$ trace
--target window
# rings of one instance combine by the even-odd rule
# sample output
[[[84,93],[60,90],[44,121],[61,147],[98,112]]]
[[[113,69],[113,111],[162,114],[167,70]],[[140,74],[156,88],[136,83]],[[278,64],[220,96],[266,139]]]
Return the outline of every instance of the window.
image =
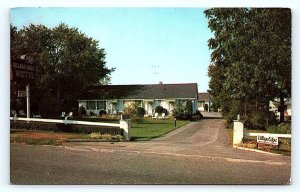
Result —
[[[87,110],[95,110],[96,108],[96,102],[94,101],[87,101]]]
[[[106,107],[106,101],[97,101],[97,109],[99,110],[104,109],[105,111]]]

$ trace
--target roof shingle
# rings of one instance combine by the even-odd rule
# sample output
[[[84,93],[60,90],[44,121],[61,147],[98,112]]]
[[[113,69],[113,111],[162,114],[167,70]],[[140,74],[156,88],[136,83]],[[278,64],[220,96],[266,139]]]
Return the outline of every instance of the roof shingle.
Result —
[[[202,92],[204,93],[198,93],[198,101],[209,101],[210,99],[210,94],[206,92]]]
[[[105,99],[166,99],[193,98],[197,99],[198,94],[197,85],[196,83],[186,83],[184,84],[159,84],[137,85],[102,85],[89,87],[82,95],[80,99],[82,100]]]

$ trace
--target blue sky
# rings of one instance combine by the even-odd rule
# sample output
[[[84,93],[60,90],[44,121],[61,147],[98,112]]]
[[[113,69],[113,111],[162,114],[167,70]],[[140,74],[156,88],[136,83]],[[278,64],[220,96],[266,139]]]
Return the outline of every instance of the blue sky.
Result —
[[[100,47],[106,49],[107,59],[107,66],[116,68],[111,77],[111,84],[154,84],[160,81],[164,83],[198,83],[198,88],[199,92],[207,92],[209,79],[207,75],[207,69],[210,62],[210,52],[207,45],[207,40],[213,36],[208,28],[207,20],[201,8],[16,8],[11,10],[10,14],[11,18],[11,23],[19,29],[30,24],[43,24],[49,27],[54,27],[62,22],[72,27],[77,27],[80,31],[93,38],[99,41]]]

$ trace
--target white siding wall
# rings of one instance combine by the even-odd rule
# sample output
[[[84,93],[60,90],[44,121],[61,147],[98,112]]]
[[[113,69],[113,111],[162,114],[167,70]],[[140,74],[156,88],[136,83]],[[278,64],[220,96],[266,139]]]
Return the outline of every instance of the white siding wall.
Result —
[[[207,104],[209,108],[209,101],[198,101],[200,102],[196,101],[196,102],[200,104],[196,104],[198,105],[198,110],[201,111],[205,111],[205,104]]]
[[[169,102],[169,113],[173,114],[172,113],[172,112],[175,106],[175,102]]]
[[[169,102],[167,101],[161,101],[161,106],[169,111],[170,111]]]
[[[152,102],[147,102],[146,100],[145,105],[146,114],[152,114],[153,107],[152,106]]]
[[[167,109],[170,114],[172,114],[172,112],[176,104],[176,102],[171,102],[167,100],[154,100],[153,102],[148,101],[144,101],[144,109],[146,110],[146,114],[152,114],[152,113],[155,109],[157,106],[161,106],[166,109]],[[131,105],[134,105],[136,101],[132,100],[117,100],[117,102],[112,102],[108,100],[106,103],[106,111],[111,114],[115,114],[118,112],[124,112],[125,108]],[[82,106],[84,106],[86,110],[88,115],[92,112],[96,114],[99,114],[100,109],[88,110],[87,107],[87,101],[79,101],[79,107]],[[195,113],[197,109],[198,104],[197,100],[193,100],[193,113]]]

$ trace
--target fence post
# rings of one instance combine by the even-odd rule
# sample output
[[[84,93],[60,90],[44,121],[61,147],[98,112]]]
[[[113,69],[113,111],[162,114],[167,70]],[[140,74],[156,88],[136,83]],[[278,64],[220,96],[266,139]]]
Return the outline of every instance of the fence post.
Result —
[[[128,141],[130,140],[130,134],[131,124],[131,120],[129,119],[125,119],[127,120],[120,119],[120,128],[124,130],[123,133],[124,138]]]
[[[244,136],[244,127],[243,123],[237,120],[234,120],[233,131],[233,145],[236,145],[241,143]]]

